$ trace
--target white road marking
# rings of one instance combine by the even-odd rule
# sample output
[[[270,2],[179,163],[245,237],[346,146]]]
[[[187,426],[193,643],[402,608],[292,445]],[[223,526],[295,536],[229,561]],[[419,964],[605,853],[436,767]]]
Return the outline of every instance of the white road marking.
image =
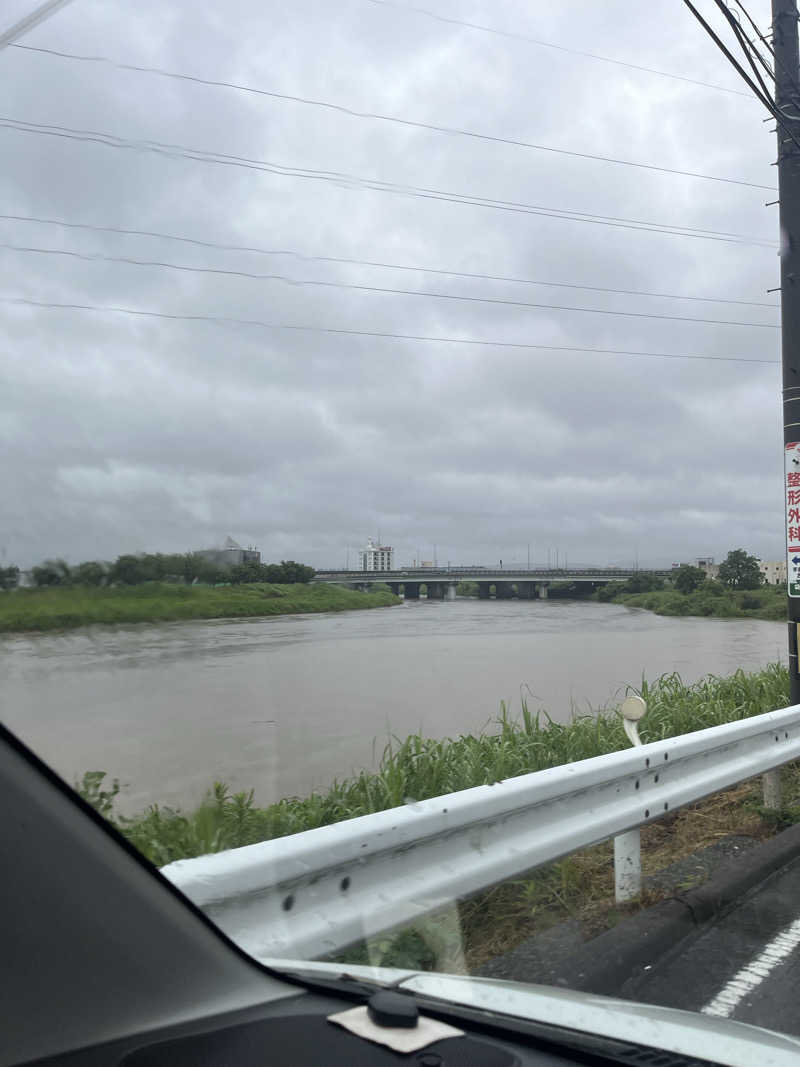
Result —
[[[704,1014],[721,1017],[730,1017],[743,998],[753,991],[776,967],[787,959],[800,943],[800,920],[799,918],[774,937],[761,952],[757,955],[734,976],[710,1002],[700,1010]]]

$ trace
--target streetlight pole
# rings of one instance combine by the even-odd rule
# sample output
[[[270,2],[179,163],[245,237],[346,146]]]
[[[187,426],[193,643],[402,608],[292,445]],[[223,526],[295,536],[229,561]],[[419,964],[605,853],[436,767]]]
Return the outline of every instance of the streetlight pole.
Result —
[[[798,671],[798,625],[800,621],[800,520],[800,495],[800,149],[794,140],[800,141],[800,63],[798,53],[798,19],[797,0],[772,0],[773,43],[775,59],[775,103],[780,116],[777,126],[777,162],[779,193],[780,246],[781,334],[784,445],[784,489],[786,510],[789,673],[790,679],[790,704],[800,704],[800,675]]]

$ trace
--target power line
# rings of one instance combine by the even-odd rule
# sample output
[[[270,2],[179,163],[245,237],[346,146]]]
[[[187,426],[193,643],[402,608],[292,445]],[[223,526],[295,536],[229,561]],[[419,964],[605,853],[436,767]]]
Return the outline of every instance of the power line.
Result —
[[[741,0],[734,0],[737,6],[750,24],[756,36],[765,46],[774,60],[775,53],[766,36],[761,31],[757,24]]]
[[[718,35],[690,0],[683,0],[685,5],[704,29],[740,76],[750,88],[755,97],[771,112],[774,107],[767,92],[763,91],[761,87],[755,83],[747,72],[736,59]]]
[[[727,3],[722,0],[715,0],[717,6],[731,27],[750,66],[762,89],[770,96],[771,92],[763,80],[763,71],[774,86],[775,78],[775,72],[753,42],[748,38],[740,16],[732,11]],[[755,25],[746,10],[742,6],[742,10],[753,26]],[[757,37],[761,36],[756,29]]]
[[[0,220],[56,226],[64,228],[150,238],[187,244],[221,251],[296,258],[301,261],[368,267],[462,278],[466,279],[541,286],[598,292],[607,294],[713,303],[779,309],[779,304],[725,298],[612,288],[550,281],[514,276],[476,273],[392,262],[307,254],[289,249],[271,249],[254,246],[229,244],[155,231],[106,226],[33,216],[0,214]]]
[[[498,28],[442,15],[423,8],[404,4],[394,3],[389,0],[366,0],[376,5],[404,12],[410,12],[423,15],[437,21],[528,43],[622,67],[661,76],[726,93],[745,97],[751,99],[748,93],[696,79],[604,56],[590,52],[559,45],[517,32],[502,30]]]
[[[691,0],[682,0],[686,6],[739,75],[751,89],[754,95],[763,105],[776,122],[778,127],[787,135],[786,139],[792,141],[796,148],[800,149],[800,141],[792,128],[786,125],[785,117],[781,112],[757,71],[753,59],[753,54],[760,57],[759,53],[750,46],[723,0],[715,0],[715,4],[726,18],[756,77],[758,85],[749,75],[705,18],[700,13]]]
[[[0,117],[0,127],[23,133],[50,136],[76,141],[96,143],[112,148],[150,152],[174,158],[186,158],[194,161],[242,168],[287,177],[326,182],[353,188],[392,193],[417,198],[464,204],[470,206],[600,225],[700,239],[774,247],[774,241],[763,238],[682,226],[677,226],[528,204],[521,202],[498,200],[433,188],[409,186],[344,173],[302,168],[197,149],[157,141],[131,140],[106,133],[30,122]]]
[[[0,296],[0,303],[42,309],[108,313],[175,321],[198,322],[237,326],[251,326],[270,330],[307,332],[432,343],[443,343],[522,350],[535,350],[707,361],[779,365],[779,361],[745,357],[717,356],[561,346],[456,337],[403,334],[385,331],[373,331],[272,322],[254,319],[242,319],[226,316],[186,315],[123,307],[38,301],[27,298]]]
[[[773,62],[773,69],[769,71],[774,80],[776,70],[784,74],[787,78],[795,92],[800,93],[800,89],[796,78],[791,71],[786,71],[783,64],[777,56],[767,34],[763,33],[741,0],[733,0],[741,11],[751,26],[757,40],[761,42]],[[753,54],[769,69],[768,64],[764,61],[752,42],[747,42],[753,49]]]
[[[764,80],[762,70],[772,82],[774,87],[775,73],[761,53],[747,37],[739,19],[722,0],[716,0],[716,5],[731,28],[749,65],[753,75],[766,98],[772,100],[772,91]]]
[[[158,67],[121,63],[104,56],[83,55],[46,48],[19,46],[21,50],[77,61],[106,64],[121,70],[154,75],[216,88],[224,88],[278,100],[334,111],[354,118],[374,120],[445,134],[537,151],[655,171],[659,172],[757,188],[771,188],[742,180],[703,174],[561,148],[510,138],[486,134],[462,128],[437,124],[348,107],[328,101],[270,90],[265,90],[242,84],[190,75]]]
[[[785,76],[795,93],[800,94],[800,87],[795,73],[786,70],[766,35],[761,30],[741,0],[734,0],[752,28],[756,39],[762,43],[772,61],[773,67],[769,65],[753,42],[747,38],[738,16],[734,16],[728,7],[724,5],[725,15],[730,23],[733,18],[736,24],[735,33],[742,49],[750,60],[750,54],[761,63],[774,83],[777,70]]]
[[[275,273],[267,274],[222,268],[201,267],[156,260],[142,260],[129,257],[116,257],[93,253],[83,253],[71,250],[35,247],[0,243],[0,248],[15,252],[70,257],[86,261],[110,262],[145,267],[152,267],[199,274],[222,275],[264,281],[277,281],[296,287],[307,286],[341,289],[378,294],[406,296],[531,309],[653,319],[697,324],[779,329],[777,324],[746,322],[569,306],[421,290],[402,289],[326,280],[297,279]]]

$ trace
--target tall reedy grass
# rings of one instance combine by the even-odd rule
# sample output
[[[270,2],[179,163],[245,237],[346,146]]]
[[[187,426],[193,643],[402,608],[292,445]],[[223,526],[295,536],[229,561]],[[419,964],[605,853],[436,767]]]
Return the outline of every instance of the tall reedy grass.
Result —
[[[591,714],[574,715],[569,722],[557,722],[542,709],[533,709],[525,699],[517,717],[504,702],[494,723],[481,733],[434,740],[419,733],[388,740],[376,771],[363,770],[352,778],[334,781],[327,790],[300,797],[289,797],[265,807],[256,806],[253,791],[232,794],[224,784],[216,782],[199,808],[189,814],[154,804],[136,818],[115,817],[107,798],[115,796],[102,788],[103,772],[88,772],[79,788],[85,797],[104,810],[137,847],[156,864],[276,838],[413,802],[596,756],[629,747],[617,708],[605,708]],[[686,685],[676,673],[664,675],[650,684],[644,678],[634,690],[646,699],[649,709],[639,728],[643,741],[652,741],[717,725],[783,707],[788,703],[788,672],[783,665],[773,664],[751,674],[740,670],[728,677],[710,676]]]

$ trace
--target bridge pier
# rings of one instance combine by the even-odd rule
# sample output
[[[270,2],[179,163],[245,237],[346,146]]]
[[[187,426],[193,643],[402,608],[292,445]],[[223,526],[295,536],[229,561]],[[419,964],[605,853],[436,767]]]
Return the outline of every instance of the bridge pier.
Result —
[[[509,599],[512,597],[513,593],[510,582],[495,582],[496,599]]]
[[[548,599],[548,587],[549,583],[539,583],[536,587],[537,594],[539,599]]]
[[[490,584],[485,582],[479,582],[478,585],[478,595],[479,599],[489,599],[491,595],[491,591]]]
[[[427,598],[430,599],[440,600],[444,599],[444,587],[443,583],[437,582],[427,583]]]
[[[403,583],[404,593],[404,599],[419,599],[420,595],[420,583]]]
[[[456,598],[456,593],[457,583],[453,582],[447,582],[446,585],[446,595],[445,599],[448,601],[454,601]]]

